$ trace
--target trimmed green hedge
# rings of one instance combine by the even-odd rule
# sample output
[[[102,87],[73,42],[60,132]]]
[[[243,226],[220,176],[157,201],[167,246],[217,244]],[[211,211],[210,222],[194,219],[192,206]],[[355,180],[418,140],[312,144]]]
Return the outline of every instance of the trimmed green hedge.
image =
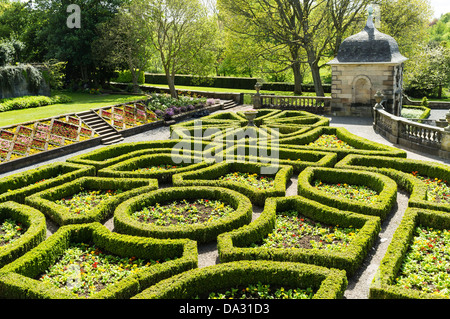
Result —
[[[232,190],[216,187],[204,187],[194,186],[192,187],[179,187],[159,189],[130,199],[118,206],[114,213],[114,219],[115,231],[132,235],[153,237],[158,238],[188,238],[203,243],[216,240],[217,236],[222,233],[250,223],[252,216],[252,204],[248,198]],[[202,199],[219,200],[231,206],[235,211],[226,216],[214,221],[209,222],[184,225],[158,226],[159,225],[143,223],[131,218],[131,214],[145,207],[161,203],[187,199]]]
[[[370,287],[369,298],[374,299],[424,299],[443,298],[432,294],[413,289],[407,289],[394,285],[395,278],[396,278],[413,238],[415,228],[420,225],[431,227],[435,229],[450,229],[450,217],[447,213],[419,208],[407,208],[400,225],[396,230],[390,244]]]
[[[164,280],[133,297],[133,299],[181,299],[201,297],[220,290],[233,288],[237,286],[245,286],[259,282],[278,286],[306,288],[310,287],[317,291],[312,298],[317,299],[341,299],[348,284],[344,271],[316,266],[297,263],[262,261],[238,261],[191,270],[168,279]]]
[[[338,209],[353,211],[358,213],[378,216],[383,219],[389,214],[396,201],[397,191],[397,185],[394,180],[382,174],[371,172],[365,172],[358,170],[350,170],[330,168],[308,167],[299,174],[298,179],[298,195],[300,195]],[[319,180],[325,183],[338,184],[364,185],[374,190],[378,193],[378,199],[376,203],[370,204],[360,201],[343,198],[342,197],[328,194],[314,187],[312,184],[314,180]]]
[[[207,151],[217,146],[208,142],[204,142],[197,140],[180,140],[160,140],[145,142],[126,143],[104,147],[85,154],[78,155],[67,159],[67,162],[75,163],[94,166],[98,170],[124,161],[125,160],[137,157],[143,155],[166,153],[171,153],[173,149],[182,149],[190,155],[200,155],[203,151]]]
[[[275,165],[237,161],[233,162],[228,161],[217,163],[207,167],[194,171],[176,174],[172,177],[174,186],[204,186],[223,187],[233,189],[246,196],[256,205],[263,206],[266,198],[276,196],[285,196],[286,190],[286,185],[293,173],[293,166],[283,165]],[[274,187],[264,190],[260,190],[255,187],[232,181],[228,181],[218,180],[219,177],[233,172],[238,172],[255,174],[260,174],[263,169],[268,169],[271,168],[276,170],[274,183]]]
[[[98,171],[98,176],[105,177],[128,178],[153,178],[158,179],[159,182],[170,182],[174,174],[190,171],[203,168],[211,164],[211,161],[203,161],[203,158],[199,157],[184,156],[180,156],[169,154],[153,154],[151,155],[142,155],[136,158],[132,158],[116,164],[109,166]],[[153,171],[133,171],[139,168],[162,165],[170,165],[181,165],[181,167],[165,170]]]
[[[293,167],[293,173],[300,173],[305,168],[311,166],[319,166],[332,167],[336,164],[337,156],[335,153],[327,152],[322,152],[302,150],[292,149],[284,147],[264,147],[261,143],[259,146],[245,145],[237,145],[233,147],[227,148],[222,157],[225,161],[229,157],[234,161],[238,160],[247,162],[256,161],[263,163],[278,163],[282,165],[289,165]]]
[[[98,223],[88,223],[90,224],[68,225],[62,227],[50,237],[33,249],[0,270],[0,297],[12,299],[76,299],[77,297],[65,289],[59,289],[50,284],[34,279],[43,273],[57,261],[71,243],[93,243],[98,247],[112,254],[124,257],[134,257],[149,260],[172,258],[172,260],[152,266],[149,270],[142,270],[126,278],[106,287],[94,295],[91,299],[127,299],[162,280],[193,268],[197,267],[197,247],[195,242],[186,239],[172,240],[164,240],[124,235],[111,232],[105,227]]]
[[[31,169],[24,172],[14,174],[0,179],[0,202],[12,200],[23,204],[26,197],[38,192],[62,183],[84,176],[91,176],[95,175],[95,168],[91,166],[83,165],[73,163],[57,162],[51,164],[45,165],[35,169]]]
[[[26,230],[24,234],[12,242],[6,245],[0,247],[0,268],[19,257],[36,246],[40,243],[45,240],[47,230],[45,217],[42,213],[28,206],[9,201],[5,203],[0,203],[0,224],[6,219],[12,219],[20,224]]]
[[[373,216],[364,215],[336,209],[300,196],[267,198],[263,213],[258,218],[250,224],[228,233],[223,234],[218,237],[218,249],[221,262],[226,262],[240,260],[268,260],[298,262],[313,264],[320,266],[343,269],[350,275],[358,269],[375,241],[380,230],[380,218]],[[295,210],[305,216],[321,223],[346,227],[352,226],[360,229],[358,233],[348,247],[340,251],[328,251],[321,249],[288,249],[259,247],[255,248],[249,247],[252,243],[260,242],[272,232],[275,227],[277,213],[285,212],[289,210]]]
[[[397,148],[374,142],[358,136],[351,133],[343,127],[328,127],[322,126],[313,129],[303,134],[287,138],[283,138],[279,140],[280,145],[292,148],[335,152],[338,156],[338,160],[343,159],[346,155],[351,154],[387,156],[406,158],[407,154],[406,152]],[[319,138],[322,134],[335,135],[341,140],[354,147],[353,149],[333,148],[310,146],[308,144],[313,142]]]
[[[397,159],[389,157],[377,156],[369,156],[349,155],[337,163],[335,167],[340,168],[364,170],[377,172],[388,176],[397,182],[398,186],[410,193],[408,205],[411,207],[418,207],[427,209],[440,210],[450,212],[450,205],[447,203],[440,203],[426,200],[428,191],[426,185],[412,175],[412,172],[417,172],[417,174],[440,179],[444,181],[450,181],[450,169],[448,165],[435,162],[410,159]]]
[[[64,225],[78,223],[101,222],[105,220],[113,214],[115,208],[122,202],[131,197],[154,190],[158,188],[158,180],[150,179],[103,178],[97,177],[83,177],[73,181],[51,188],[35,194],[25,199],[25,203],[39,210],[59,225]],[[66,207],[55,203],[54,201],[71,196],[84,190],[121,190],[123,192],[103,201],[98,205],[85,214],[74,214]]]

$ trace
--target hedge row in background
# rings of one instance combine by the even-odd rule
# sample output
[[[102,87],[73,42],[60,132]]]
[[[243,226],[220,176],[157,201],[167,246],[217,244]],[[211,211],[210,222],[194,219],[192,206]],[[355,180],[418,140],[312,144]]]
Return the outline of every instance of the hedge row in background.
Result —
[[[54,234],[39,245],[0,270],[0,297],[14,299],[74,299],[78,297],[68,290],[56,288],[52,285],[35,279],[55,263],[69,246],[73,243],[93,243],[98,247],[112,254],[122,257],[134,257],[146,260],[154,260],[170,258],[172,260],[152,266],[149,270],[140,270],[124,279],[106,287],[91,298],[100,299],[126,299],[135,295],[159,281],[196,267],[197,267],[197,248],[196,243],[187,239],[171,240],[163,240],[118,234],[110,231],[99,223],[88,223],[90,224],[71,225],[63,226]]]
[[[235,162],[225,162],[217,163],[207,167],[197,170],[173,175],[173,186],[202,186],[223,187],[233,189],[246,196],[256,205],[263,206],[267,197],[284,196],[286,192],[287,183],[294,172],[292,166],[284,165],[275,165],[237,161]],[[262,175],[266,175],[274,177],[274,186],[266,189],[259,189],[255,187],[232,181],[220,180],[218,178],[227,174],[237,172]],[[263,173],[266,170],[271,173],[267,174]]]
[[[51,97],[47,96],[26,96],[14,98],[0,99],[0,112],[3,112],[13,110],[32,108],[49,105],[56,104],[70,103],[72,100],[68,95],[56,95]]]
[[[218,237],[218,247],[220,259],[223,262],[242,260],[267,260],[299,262],[340,269],[344,269],[351,276],[359,267],[375,241],[380,230],[380,218],[373,216],[369,216],[336,209],[300,196],[267,198],[263,213],[257,219],[247,226],[242,227],[231,232],[223,234]],[[354,227],[359,229],[357,234],[349,245],[340,251],[329,251],[322,249],[290,249],[258,247],[254,248],[250,247],[251,244],[260,242],[275,230],[276,215],[291,210],[298,211],[300,215],[310,218],[317,222],[332,226]]]
[[[40,192],[32,195],[25,199],[26,204],[36,208],[47,216],[59,225],[64,225],[78,223],[103,222],[113,214],[115,208],[122,202],[131,197],[154,190],[158,188],[158,182],[154,179],[137,179],[115,178],[87,177],[80,178]],[[105,200],[85,213],[76,214],[70,211],[69,208],[55,203],[55,200],[59,200],[63,198],[67,198],[85,190],[116,191],[121,191],[121,193],[110,197],[109,199]]]
[[[412,242],[415,228],[419,226],[428,227],[437,230],[450,229],[450,217],[447,213],[419,208],[408,208],[403,217],[401,223],[395,232],[392,240],[373,280],[370,289],[369,298],[376,299],[425,299],[444,298],[435,294],[422,292],[417,289],[408,289],[395,285],[395,281],[406,255]],[[440,271],[446,277],[447,272]]]
[[[45,240],[47,229],[45,217],[42,213],[28,206],[12,202],[0,203],[0,222],[2,222],[6,219],[10,219],[20,224],[25,231],[26,232],[17,239],[5,246],[0,247],[0,268],[16,259],[39,244],[40,243]]]
[[[341,299],[348,284],[344,271],[316,266],[297,263],[262,261],[237,261],[191,270],[162,281],[132,298],[135,299],[194,299],[198,297],[206,298],[209,293],[239,287],[244,288],[250,284],[260,283],[289,288],[312,288],[315,292],[313,299]]]
[[[252,216],[252,205],[249,199],[235,191],[223,188],[215,187],[208,187],[195,186],[191,187],[185,187],[165,188],[154,191],[129,199],[118,206],[114,214],[114,223],[116,232],[139,236],[145,236],[164,239],[165,238],[188,238],[196,241],[200,243],[210,242],[215,240],[219,234],[226,232],[250,223]],[[133,213],[140,210],[145,207],[176,201],[180,201],[184,199],[189,200],[203,199],[212,200],[219,200],[225,204],[232,207],[234,211],[228,215],[220,218],[214,221],[184,225],[159,226],[152,223],[142,223],[130,217]]]
[[[450,168],[446,165],[429,161],[378,156],[349,155],[336,164],[336,168],[356,169],[359,170],[372,171],[384,174],[395,180],[399,187],[406,190],[410,195],[408,205],[412,207],[419,207],[429,209],[440,210],[450,212],[450,205],[446,202],[435,202],[428,200],[428,186],[413,175],[419,175],[444,181],[450,181]]]

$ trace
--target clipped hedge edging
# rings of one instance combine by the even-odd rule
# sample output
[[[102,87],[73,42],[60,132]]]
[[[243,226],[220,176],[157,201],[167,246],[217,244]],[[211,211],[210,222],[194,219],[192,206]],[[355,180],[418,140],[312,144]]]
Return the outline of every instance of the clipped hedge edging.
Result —
[[[115,208],[122,202],[131,197],[154,190],[158,188],[158,180],[150,179],[103,178],[99,177],[82,177],[75,180],[43,191],[35,194],[25,199],[26,204],[31,206],[42,212],[59,225],[63,225],[79,223],[101,222],[113,214]],[[112,189],[125,191],[106,200],[85,214],[76,215],[70,212],[68,208],[57,204],[54,201],[74,194],[86,189],[97,190],[108,190]]]
[[[268,164],[237,161],[233,162],[228,161],[217,163],[207,167],[197,170],[173,175],[173,186],[202,186],[223,187],[235,190],[249,198],[255,205],[263,206],[266,198],[277,196],[285,196],[286,192],[286,185],[293,173],[293,166],[283,165],[276,165],[277,171],[274,180],[274,187],[264,190],[262,190],[233,181],[227,181],[217,180],[217,178],[227,173],[236,171],[254,174],[255,173],[259,174],[264,167],[272,167]]]
[[[333,268],[343,269],[351,276],[360,266],[375,241],[380,230],[380,218],[336,209],[300,196],[267,198],[264,210],[257,220],[248,225],[218,236],[218,249],[221,262],[227,262],[241,260],[266,260],[298,262]],[[288,249],[259,247],[255,248],[247,247],[251,244],[263,240],[268,234],[272,233],[275,227],[277,213],[293,209],[308,217],[320,222],[332,225],[349,226],[360,228],[358,233],[348,247],[341,251],[329,251],[318,249]]]
[[[177,187],[161,189],[129,199],[118,206],[114,213],[114,219],[115,231],[122,233],[133,235],[160,238],[187,238],[198,241],[200,243],[204,243],[216,240],[217,236],[220,234],[242,226],[251,222],[252,216],[252,205],[249,199],[235,191],[217,187],[208,187],[195,186],[191,187]],[[147,206],[169,201],[188,199],[198,199],[203,198],[211,200],[221,200],[235,209],[231,214],[211,222],[186,225],[182,225],[160,226],[152,224],[145,224],[132,219],[130,215],[134,212]]]
[[[309,288],[318,289],[312,299],[338,299],[342,298],[348,283],[344,271],[335,269],[330,269],[318,266],[296,263],[265,261],[237,261],[188,271],[162,281],[139,294],[133,297],[133,299],[178,299],[194,298],[206,295],[211,292],[238,286],[244,286],[258,282],[280,286],[281,285],[292,287]]]
[[[12,200],[23,204],[26,197],[38,192],[62,183],[84,176],[91,176],[95,175],[95,169],[91,166],[62,162],[55,162],[57,163],[48,164],[35,169],[31,169],[27,171],[11,175],[0,179],[0,202],[8,201]]]
[[[92,242],[97,246],[113,254],[125,257],[135,257],[145,259],[174,259],[154,266],[149,271],[142,270],[114,284],[108,286],[94,295],[91,299],[126,299],[131,297],[159,281],[196,267],[197,267],[197,247],[195,242],[186,239],[174,240],[163,240],[124,235],[111,232],[104,226],[96,222],[94,223],[63,226],[53,235],[33,249],[0,270],[0,297],[11,299],[78,299],[73,294],[66,290],[56,288],[50,284],[34,279],[55,263],[72,242]]]
[[[428,161],[409,159],[396,159],[388,157],[378,156],[367,156],[349,155],[336,164],[335,168],[353,169],[371,171],[383,174],[391,178],[396,181],[400,188],[404,189],[411,194],[408,203],[409,207],[415,207],[450,212],[450,205],[446,203],[440,203],[432,202],[427,200],[427,186],[415,177],[410,174],[414,171],[417,171],[419,175],[429,176],[431,178],[438,178],[443,180],[450,181],[450,170],[448,166],[440,163]]]
[[[434,299],[443,297],[413,289],[407,289],[393,285],[393,283],[400,269],[407,252],[412,241],[415,228],[420,225],[440,229],[450,229],[450,217],[447,213],[439,211],[428,210],[420,208],[408,208],[405,213],[401,222],[395,232],[392,240],[388,247],[387,251],[380,264],[380,266],[371,284],[369,294],[369,299]]]
[[[22,227],[26,228],[25,233],[13,242],[1,247],[0,252],[0,268],[16,259],[39,244],[46,239],[46,235],[47,229],[45,217],[42,213],[28,206],[9,201],[10,202],[0,203],[0,224],[4,220],[10,218],[22,224]]]

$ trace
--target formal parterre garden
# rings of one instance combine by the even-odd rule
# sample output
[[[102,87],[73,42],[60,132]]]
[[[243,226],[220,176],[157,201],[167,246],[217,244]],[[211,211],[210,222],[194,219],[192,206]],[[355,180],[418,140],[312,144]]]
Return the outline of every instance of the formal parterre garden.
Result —
[[[402,189],[409,193],[408,207],[371,284],[368,298],[450,298],[450,197],[450,167],[444,164],[408,159],[405,151],[361,138],[340,127],[329,127],[329,119],[303,111],[260,109],[251,128],[243,112],[222,112],[172,125],[172,139],[112,145],[0,179],[0,297],[38,299],[167,299],[171,298],[248,299],[342,299],[349,280],[360,268],[376,242],[382,223],[388,219],[396,204],[397,190]],[[67,117],[2,131],[2,141],[16,143],[18,136],[34,140],[45,124],[50,128],[50,134],[75,142],[81,136],[66,131],[66,124],[76,126],[79,134],[83,126]],[[99,114],[119,129],[145,119],[153,120],[139,104],[102,109]],[[198,245],[216,242],[219,259],[215,265],[199,267]],[[294,176],[297,180],[296,195],[285,196]],[[46,223],[56,225],[49,235]]]

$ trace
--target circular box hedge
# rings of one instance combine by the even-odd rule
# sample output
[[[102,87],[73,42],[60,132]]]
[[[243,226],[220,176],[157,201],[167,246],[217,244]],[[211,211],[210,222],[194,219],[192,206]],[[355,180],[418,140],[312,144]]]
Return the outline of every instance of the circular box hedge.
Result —
[[[114,213],[114,221],[115,231],[126,234],[159,238],[188,238],[203,243],[215,240],[219,234],[223,233],[242,226],[251,222],[252,214],[252,205],[249,199],[235,191],[223,188],[216,187],[212,187],[192,186],[194,187],[177,187],[160,189],[129,199],[118,206]],[[232,207],[235,211],[228,215],[213,221],[194,224],[162,226],[151,223],[142,223],[131,217],[131,214],[147,206],[155,205],[157,203],[165,203],[184,199],[189,200],[198,199],[219,200]]]

